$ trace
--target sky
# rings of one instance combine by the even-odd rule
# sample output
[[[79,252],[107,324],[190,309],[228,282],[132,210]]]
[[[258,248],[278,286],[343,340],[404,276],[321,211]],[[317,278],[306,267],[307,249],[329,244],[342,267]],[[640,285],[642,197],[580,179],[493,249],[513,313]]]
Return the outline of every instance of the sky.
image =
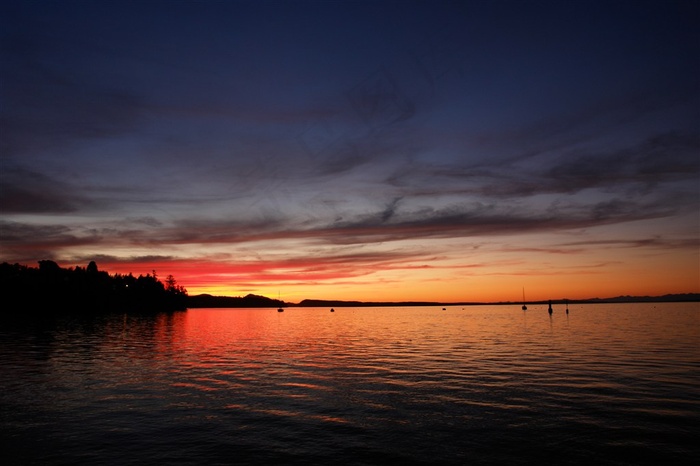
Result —
[[[39,260],[53,260],[63,267],[85,266],[94,259],[100,270],[116,273],[171,275],[192,294],[242,296],[251,293],[297,302],[306,299],[471,302],[535,300],[700,292],[700,2],[692,0],[452,1],[73,1],[5,0],[0,8],[0,261],[36,267]]]

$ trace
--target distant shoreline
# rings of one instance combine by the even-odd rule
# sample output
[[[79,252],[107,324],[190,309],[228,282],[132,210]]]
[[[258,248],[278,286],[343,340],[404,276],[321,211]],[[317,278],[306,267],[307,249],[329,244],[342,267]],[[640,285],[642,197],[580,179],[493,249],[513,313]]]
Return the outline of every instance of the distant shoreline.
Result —
[[[193,308],[251,307],[282,307],[297,308],[322,307],[405,307],[428,306],[466,306],[489,305],[520,305],[524,303],[517,301],[483,302],[432,302],[416,301],[394,302],[352,301],[307,299],[297,303],[288,303],[260,296],[251,295],[241,298],[222,296],[202,295],[188,296],[188,307]],[[557,298],[551,300],[551,304],[562,305],[567,303],[572,305],[577,304],[631,303],[696,302],[700,301],[700,293],[686,293],[684,294],[672,294],[660,296],[623,296],[603,298],[575,299]],[[548,305],[550,300],[527,301],[525,305]]]

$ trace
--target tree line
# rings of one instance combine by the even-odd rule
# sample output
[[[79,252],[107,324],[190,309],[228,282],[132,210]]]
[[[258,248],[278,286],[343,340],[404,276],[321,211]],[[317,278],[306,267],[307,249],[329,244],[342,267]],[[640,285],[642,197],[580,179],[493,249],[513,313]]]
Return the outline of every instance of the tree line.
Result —
[[[111,275],[104,271],[100,271],[94,261],[90,262],[87,267],[62,268],[56,262],[49,260],[38,261],[38,268],[18,264],[0,263],[0,294],[3,304],[4,314],[28,310],[41,313],[74,312],[87,313],[111,311],[128,312],[154,312],[184,310],[187,308],[187,290],[178,284],[173,275],[168,275],[164,282],[157,278],[156,273],[137,276],[117,274]]]

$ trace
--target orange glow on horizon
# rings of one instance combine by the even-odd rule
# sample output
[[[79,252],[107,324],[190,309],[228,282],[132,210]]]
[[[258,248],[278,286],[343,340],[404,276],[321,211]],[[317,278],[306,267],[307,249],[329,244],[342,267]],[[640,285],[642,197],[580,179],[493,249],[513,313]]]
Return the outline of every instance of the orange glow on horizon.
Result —
[[[526,235],[517,238],[517,247],[487,238],[404,241],[327,249],[294,241],[257,245],[231,259],[233,252],[209,255],[217,259],[195,258],[201,247],[189,254],[194,258],[151,260],[149,255],[132,253],[131,257],[147,257],[142,260],[120,260],[96,259],[98,268],[111,274],[156,275],[162,281],[170,275],[193,296],[200,294],[239,297],[251,294],[297,303],[305,299],[388,302],[421,301],[447,303],[474,302],[521,302],[524,287],[526,301],[541,301],[551,299],[582,299],[624,296],[656,296],[685,293],[700,293],[700,253],[691,247],[659,248],[654,245],[641,247],[619,246],[615,241],[587,246],[577,237],[574,243],[569,236]],[[87,261],[75,262],[57,261],[61,267],[87,267]],[[539,245],[546,243],[560,246],[546,248]],[[256,251],[275,251],[266,254]]]
[[[279,264],[263,263],[235,264],[199,261],[172,261],[133,263],[98,263],[99,269],[111,273],[142,275],[156,273],[160,281],[173,274],[178,284],[186,288],[190,296],[206,293],[217,296],[242,296],[254,294],[293,303],[308,299],[391,302],[418,301],[450,303],[455,302],[520,302],[524,287],[526,301],[539,301],[551,299],[576,299],[601,298],[625,295],[652,296],[680,293],[699,292],[698,270],[693,273],[693,257],[686,257],[685,264],[679,259],[678,267],[673,270],[657,270],[653,265],[637,266],[631,274],[629,264],[606,264],[589,268],[550,264],[549,270],[537,272],[519,267],[464,267],[446,266],[418,267],[414,264],[394,264],[382,269],[368,270],[363,267],[356,270],[349,268],[334,272],[320,268],[309,271],[307,262],[297,270],[291,270],[288,263]],[[617,276],[618,280],[610,280],[611,275]]]

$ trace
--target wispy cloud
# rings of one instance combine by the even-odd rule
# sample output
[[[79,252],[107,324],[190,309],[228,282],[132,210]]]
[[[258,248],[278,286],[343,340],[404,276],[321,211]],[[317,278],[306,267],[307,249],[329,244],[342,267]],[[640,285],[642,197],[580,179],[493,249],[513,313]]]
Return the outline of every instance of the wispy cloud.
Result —
[[[24,213],[63,213],[74,212],[87,203],[87,199],[81,199],[69,185],[37,170],[32,170],[20,168],[4,162],[0,174],[0,206],[3,214]]]
[[[638,261],[637,248],[677,263],[682,252],[697,254],[693,221],[700,197],[700,152],[697,32],[675,8],[657,5],[630,13],[620,6],[548,8],[544,5],[514,6],[506,16],[499,6],[410,5],[305,5],[272,12],[255,6],[212,2],[205,7],[179,3],[152,22],[156,7],[148,2],[126,8],[109,5],[34,5],[19,3],[2,7],[3,106],[0,110],[0,260],[32,262],[46,258],[77,262],[98,259],[123,271],[159,265],[220,284],[235,282],[254,288],[264,282],[364,284],[418,280],[436,285],[441,276],[458,290],[467,278],[547,275],[550,281],[565,259],[576,258],[581,271],[622,267],[626,260],[596,257],[596,249]],[[388,24],[377,10],[394,19]]]

